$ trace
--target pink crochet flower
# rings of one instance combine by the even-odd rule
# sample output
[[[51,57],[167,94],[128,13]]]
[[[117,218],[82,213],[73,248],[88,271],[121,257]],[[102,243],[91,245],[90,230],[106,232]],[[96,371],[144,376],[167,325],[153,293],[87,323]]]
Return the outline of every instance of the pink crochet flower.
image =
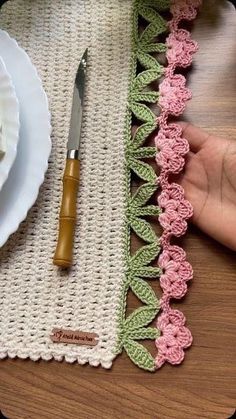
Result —
[[[161,208],[165,210],[159,217],[159,221],[164,230],[167,231],[177,237],[185,233],[187,228],[187,224],[185,220],[192,216],[192,206],[188,201],[184,199],[184,195],[183,188],[179,185],[173,183],[167,188],[162,192],[158,198],[158,203]]]
[[[160,285],[166,296],[168,296],[172,298],[179,299],[183,297],[186,293],[187,291],[187,287],[186,282],[179,277],[178,273],[169,271],[169,272],[160,276]]]
[[[164,305],[167,297],[178,298],[182,298],[187,291],[187,286],[185,282],[191,279],[193,274],[191,265],[186,261],[186,256],[184,251],[181,252],[181,249],[176,246],[169,246],[169,248],[163,251],[159,258],[158,263],[163,272],[160,278],[160,284],[164,292],[165,296],[163,301]]]
[[[159,87],[160,94],[159,103],[160,107],[165,111],[173,115],[177,116],[181,114],[184,110],[186,101],[191,98],[191,93],[189,89],[185,87],[186,82],[185,77],[179,74],[175,74],[166,77],[162,82]]]
[[[189,150],[189,144],[187,140],[183,138],[180,137],[176,138],[174,136],[171,138],[165,137],[165,131],[163,128],[158,134],[155,140],[156,140],[156,146],[161,150],[165,150],[166,147],[170,148],[176,153],[181,156],[183,156],[187,154]]]
[[[156,161],[159,166],[167,172],[178,173],[183,169],[185,161],[183,157],[189,150],[189,145],[186,139],[181,138],[182,129],[176,124],[170,124],[168,127],[160,129],[155,139],[156,147],[160,150],[156,157]]]
[[[156,368],[161,367],[165,361],[175,364],[181,363],[184,357],[184,349],[191,345],[192,339],[191,333],[185,326],[185,316],[177,310],[171,310],[170,303],[172,298],[180,298],[187,292],[187,281],[191,279],[193,274],[191,265],[186,260],[186,255],[182,248],[169,244],[172,236],[180,236],[188,229],[186,220],[192,216],[192,208],[189,202],[185,200],[183,188],[179,185],[171,182],[170,173],[178,173],[184,166],[184,157],[189,150],[189,146],[186,139],[182,138],[182,129],[178,124],[168,124],[169,117],[173,115],[178,116],[184,111],[186,101],[191,98],[191,92],[186,86],[186,81],[183,75],[175,74],[176,67],[186,67],[191,64],[193,54],[197,49],[197,43],[192,40],[188,31],[179,28],[179,22],[183,19],[191,20],[197,15],[197,7],[201,4],[201,0],[171,0],[171,12],[174,18],[169,22],[170,34],[167,39],[167,57],[168,65],[165,70],[164,79],[159,87],[159,103],[161,110],[158,120],[159,126],[159,131],[155,139],[157,150],[156,161],[160,168],[159,183],[162,190],[157,202],[163,211],[158,218],[163,230],[160,242],[163,250],[159,258],[158,264],[162,271],[160,278],[160,285],[163,291],[161,302],[162,315],[158,318],[157,327],[162,335],[155,341],[158,349],[158,355],[156,359]]]
[[[186,260],[186,254],[182,249],[177,246],[169,246],[169,248],[163,251],[158,260],[159,267],[161,268],[164,274],[173,275],[177,273],[178,277],[182,280],[187,281],[191,279],[193,275],[193,271],[191,266]]]
[[[184,349],[190,346],[192,342],[192,337],[189,329],[184,326],[185,322],[185,318],[183,314],[179,311],[170,309],[167,313],[162,313],[159,317],[157,321],[157,326],[160,331],[162,335],[156,339],[156,345],[158,349],[158,355],[156,359],[156,367],[160,368],[164,363],[166,361],[172,364],[177,364],[181,363],[184,357]]]
[[[169,172],[175,173],[177,174],[178,173],[183,169],[185,162],[184,158],[182,157],[177,153],[175,153],[173,149],[168,145],[167,145],[161,149],[163,150],[157,154],[156,157],[156,161],[159,166],[163,169]]]
[[[190,65],[192,61],[192,56],[197,50],[197,43],[191,39],[190,33],[183,29],[179,29],[169,35],[166,42],[169,49],[167,52],[168,63],[176,66],[186,67]]]
[[[186,232],[187,228],[187,224],[185,220],[180,219],[178,216],[177,210],[178,209],[173,206],[169,206],[169,207],[165,212],[159,216],[159,220],[162,227],[167,233],[167,231],[171,234],[177,237],[181,236],[182,235]]]
[[[158,204],[164,208],[165,208],[171,198],[172,199],[178,201],[182,201],[184,198],[184,190],[182,186],[178,184],[174,183],[172,183],[163,191],[162,192],[158,198]]]
[[[174,19],[179,21],[182,19],[191,20],[195,18],[197,14],[197,9],[201,4],[201,0],[177,0],[179,1],[174,0],[171,5],[170,10],[172,14]]]
[[[160,128],[158,133],[158,137],[159,135],[170,140],[173,138],[178,139],[176,138],[180,138],[182,134],[182,130],[181,126],[175,123],[169,123],[169,124]]]

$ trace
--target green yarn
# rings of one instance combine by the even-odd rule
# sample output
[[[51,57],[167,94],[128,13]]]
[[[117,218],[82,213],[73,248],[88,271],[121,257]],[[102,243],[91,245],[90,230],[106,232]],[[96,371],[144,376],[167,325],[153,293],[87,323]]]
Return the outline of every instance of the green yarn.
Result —
[[[159,240],[149,221],[143,218],[147,216],[157,216],[162,212],[158,206],[147,204],[158,188],[158,178],[152,166],[141,160],[155,157],[156,151],[155,147],[145,146],[144,144],[149,135],[157,128],[156,116],[147,105],[158,102],[159,92],[147,90],[151,83],[160,78],[164,72],[164,67],[150,54],[156,52],[166,52],[166,45],[162,43],[156,43],[155,38],[160,34],[167,31],[167,23],[158,12],[169,8],[169,0],[135,0],[133,5],[132,20],[132,50],[130,84],[130,89],[128,98],[125,133],[126,163],[126,175],[125,186],[127,207],[126,208],[124,231],[125,245],[126,278],[122,288],[122,294],[119,309],[119,336],[116,350],[117,354],[124,349],[131,360],[139,367],[151,371],[155,371],[155,363],[151,354],[138,340],[150,339],[154,341],[159,335],[158,330],[149,326],[158,313],[160,305],[154,291],[147,279],[158,279],[161,273],[161,268],[150,266],[151,262],[157,258],[160,251]],[[137,309],[127,317],[126,308],[127,293],[129,288],[144,305]],[[131,256],[130,244],[132,231],[146,243]],[[132,197],[131,191],[131,176],[134,172],[144,183]],[[141,124],[132,137],[131,130],[132,116],[136,117]],[[143,32],[139,33],[138,23],[140,16],[146,20],[147,25]],[[137,66],[139,62],[145,70],[137,75]]]

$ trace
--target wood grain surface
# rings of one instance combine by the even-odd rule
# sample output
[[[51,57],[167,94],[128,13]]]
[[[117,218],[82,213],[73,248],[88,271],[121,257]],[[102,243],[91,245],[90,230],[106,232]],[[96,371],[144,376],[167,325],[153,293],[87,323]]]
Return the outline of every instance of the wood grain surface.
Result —
[[[232,415],[236,407],[236,336],[235,323],[236,275],[235,254],[192,227],[182,243],[194,268],[195,274],[187,296],[181,303],[176,304],[185,314],[194,337],[194,343],[191,349],[187,351],[185,361],[179,368],[167,365],[154,374],[141,371],[133,365],[124,354],[117,359],[111,371],[84,366],[53,362],[37,362],[14,360],[3,360],[0,365],[0,409],[10,419],[50,419],[54,418],[83,419],[110,418],[205,419],[226,419]],[[193,99],[188,105],[185,115],[186,119],[214,134],[233,136],[236,141],[236,13],[231,5],[224,1],[218,3],[207,1],[195,25],[193,32],[194,38],[199,41],[200,49],[195,58],[194,66],[188,77],[193,93]],[[130,309],[136,307],[137,301],[130,297],[129,305]]]

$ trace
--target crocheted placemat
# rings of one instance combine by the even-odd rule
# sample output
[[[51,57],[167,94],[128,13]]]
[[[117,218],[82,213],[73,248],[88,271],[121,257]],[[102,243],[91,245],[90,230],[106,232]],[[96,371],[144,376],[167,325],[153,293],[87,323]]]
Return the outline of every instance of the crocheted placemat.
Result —
[[[190,96],[183,76],[176,74],[176,68],[189,66],[197,44],[191,40],[188,31],[178,28],[182,19],[193,20],[200,0],[179,0],[170,4],[164,0],[15,0],[4,5],[0,21],[0,27],[8,31],[28,53],[41,77],[49,100],[53,126],[52,138],[53,148],[45,181],[36,204],[21,227],[0,252],[0,358],[8,357],[55,359],[110,367],[113,359],[124,348],[131,359],[142,368],[153,371],[165,362],[180,363],[185,355],[183,349],[191,344],[191,334],[184,325],[185,319],[181,312],[170,308],[170,298],[181,298],[187,290],[186,283],[192,276],[191,266],[186,262],[184,250],[171,244],[171,236],[180,236],[185,232],[187,219],[191,216],[192,210],[180,186],[169,183],[169,174],[179,172],[182,168],[189,144],[182,138],[179,126],[169,123],[169,115],[179,115]],[[60,271],[51,264],[55,248],[58,224],[58,213],[62,190],[61,178],[65,161],[65,151],[68,134],[74,76],[85,47],[89,47],[88,79],[81,146],[81,185],[78,200],[78,223],[75,244],[75,264],[69,272]],[[94,346],[71,344],[76,332],[95,333],[99,342]],[[130,288],[143,305],[127,317],[126,312],[127,293]],[[144,245],[133,255],[130,250],[130,237],[132,232],[144,241]],[[144,345],[136,342],[143,339],[156,340],[157,355],[154,359]],[[150,216],[158,218],[163,230],[163,236],[159,239],[148,221]],[[135,195],[131,195],[131,176],[133,172],[144,182]],[[155,295],[150,280],[159,279],[164,294],[160,299]],[[51,335],[54,328],[64,331],[64,342],[53,342]],[[156,130],[156,147],[145,146],[145,140]],[[155,156],[160,170],[159,176],[146,160]],[[160,186],[158,205],[149,205],[149,200]],[[149,107],[150,103],[157,103],[161,113],[157,118]],[[158,92],[146,88],[158,79],[160,84]],[[133,115],[140,123],[135,133],[131,129]],[[167,66],[160,64],[159,54],[166,53]],[[156,327],[148,326],[162,308]],[[172,12],[170,20],[165,18],[168,9]],[[164,43],[159,41],[158,36],[168,37]],[[140,17],[145,30],[139,31]]]
[[[37,203],[30,212],[26,221],[1,251],[0,282],[1,303],[0,308],[0,356],[20,357],[65,359],[69,362],[77,360],[81,363],[89,362],[93,365],[101,364],[105,367],[111,366],[118,334],[117,312],[125,271],[125,262],[123,256],[123,223],[125,203],[123,190],[124,178],[124,145],[123,136],[129,73],[131,29],[129,22],[132,4],[129,0],[115,1],[93,0],[89,1],[77,0],[13,0],[2,7],[0,27],[8,31],[28,53],[42,79],[49,100],[52,117],[52,143],[53,147],[45,182],[41,190]],[[76,237],[74,258],[77,262],[69,272],[59,271],[52,263],[58,228],[58,215],[62,191],[62,176],[64,168],[74,79],[81,56],[88,45],[89,49],[88,75],[81,146],[81,181],[78,199],[78,225]],[[50,338],[54,327],[98,333],[100,341],[96,347],[90,347],[53,343]]]

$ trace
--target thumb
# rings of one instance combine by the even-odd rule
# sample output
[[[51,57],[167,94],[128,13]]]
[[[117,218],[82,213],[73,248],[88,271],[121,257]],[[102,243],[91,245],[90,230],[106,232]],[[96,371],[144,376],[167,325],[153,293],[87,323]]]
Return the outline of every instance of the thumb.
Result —
[[[190,146],[190,150],[193,152],[197,152],[203,147],[205,143],[209,140],[210,134],[195,126],[189,123],[180,121],[182,122],[180,122],[176,123],[182,128],[182,136],[188,141]]]

